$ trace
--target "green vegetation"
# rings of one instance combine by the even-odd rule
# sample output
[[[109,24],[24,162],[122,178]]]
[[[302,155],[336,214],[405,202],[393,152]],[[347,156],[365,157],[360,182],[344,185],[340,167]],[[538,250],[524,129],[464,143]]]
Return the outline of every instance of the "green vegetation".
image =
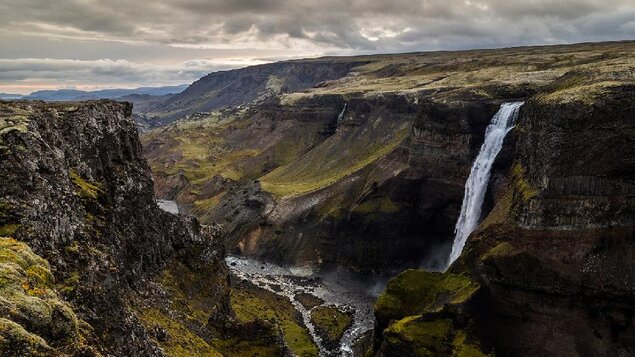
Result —
[[[18,224],[6,224],[0,226],[0,236],[13,236],[18,229],[22,225]]]
[[[484,260],[485,260],[491,257],[493,257],[506,256],[511,254],[516,250],[513,245],[512,245],[508,242],[501,242],[494,247],[492,248],[485,254],[479,259]]]
[[[457,305],[464,303],[473,296],[480,287],[478,283],[462,275],[447,273],[426,272],[412,269],[403,272],[396,277],[390,280],[385,290],[375,303],[375,313],[378,319],[384,321],[397,320],[409,316],[440,311],[446,304]]]
[[[538,191],[537,189],[532,187],[525,177],[525,170],[520,163],[516,162],[512,168],[512,174],[513,186],[515,190],[525,202],[537,195]]]
[[[443,319],[427,321],[418,316],[410,316],[396,322],[391,325],[384,331],[385,341],[391,345],[396,346],[406,344],[415,356],[448,356],[452,355],[451,351],[452,321],[449,319]]]
[[[55,351],[39,336],[29,332],[21,325],[3,317],[0,317],[0,355],[9,357],[14,356],[23,356],[44,357],[51,356]]]
[[[404,121],[395,127],[378,119],[377,125],[384,126],[380,129],[374,130],[365,130],[361,128],[357,128],[348,133],[333,136],[289,165],[279,167],[260,179],[263,190],[267,191],[279,197],[293,196],[317,190],[330,185],[384,157],[398,147],[408,135],[410,123]]]
[[[369,200],[365,201],[358,205],[353,208],[353,212],[366,213],[372,213],[376,212],[385,213],[391,213],[399,211],[399,206],[388,197],[379,197]]]
[[[78,328],[78,320],[71,308],[58,297],[53,287],[54,279],[47,261],[32,252],[27,245],[8,237],[0,237],[0,303],[0,351],[2,355],[12,356],[29,355],[50,355],[54,348],[69,348],[80,344],[82,340]]]
[[[314,308],[311,312],[311,320],[319,334],[325,339],[327,343],[334,344],[338,343],[348,328],[352,325],[353,321],[352,316],[341,311],[334,307],[321,306]]]
[[[294,296],[294,299],[299,302],[307,309],[312,309],[312,308],[323,304],[324,300],[311,294],[307,293],[299,293]]]
[[[163,271],[158,281],[170,297],[166,302],[143,306],[136,309],[146,329],[151,330],[162,327],[167,333],[167,338],[157,341],[169,356],[177,357],[186,356],[221,356],[211,341],[207,340],[196,332],[204,330],[209,317],[213,312],[219,299],[215,292],[222,286],[222,282],[207,275],[207,271],[196,271],[177,261],[172,261]]]
[[[487,357],[488,355],[483,352],[477,343],[469,341],[468,336],[464,330],[459,330],[456,334],[453,342],[452,343],[452,347],[456,357]]]
[[[163,328],[167,333],[167,339],[158,342],[160,346],[164,349],[168,356],[177,357],[200,356],[223,356],[218,352],[207,342],[187,328],[187,326],[177,320],[167,312],[157,308],[145,308],[140,311],[140,317],[146,326],[150,328],[155,327]]]
[[[400,351],[409,351],[407,355],[420,356],[431,356],[484,357],[488,356],[481,349],[478,343],[472,340],[465,331],[455,327],[451,319],[446,318],[430,319],[420,316],[409,316],[393,323],[388,328],[384,330],[384,342],[393,348]]]
[[[90,199],[94,200],[98,198],[99,195],[102,191],[101,186],[99,183],[88,181],[82,178],[75,169],[70,169],[69,174],[71,181],[77,186],[78,190],[77,194],[81,197],[86,199]]]
[[[318,351],[317,347],[313,342],[307,329],[303,326],[301,318],[291,303],[285,298],[264,290],[256,288],[233,288],[231,292],[231,306],[240,322],[250,322],[256,319],[273,322],[279,326],[283,332],[283,336],[284,340],[294,354],[298,356],[318,356]]]

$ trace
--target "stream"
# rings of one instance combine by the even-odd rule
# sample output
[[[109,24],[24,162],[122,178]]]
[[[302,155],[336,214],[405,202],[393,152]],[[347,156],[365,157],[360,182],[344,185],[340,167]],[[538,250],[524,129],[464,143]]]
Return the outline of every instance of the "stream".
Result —
[[[232,274],[241,279],[247,280],[262,288],[289,299],[296,309],[301,313],[303,320],[320,351],[320,356],[332,355],[333,351],[328,351],[323,345],[310,320],[310,311],[293,298],[299,293],[309,293],[324,300],[324,306],[336,306],[344,312],[351,312],[353,317],[353,324],[346,332],[340,342],[339,351],[334,351],[339,356],[353,356],[352,346],[356,339],[373,328],[374,319],[373,310],[373,305],[376,298],[384,289],[387,279],[361,276],[341,268],[325,272],[319,272],[307,267],[287,267],[236,256],[227,256],[226,261]]]

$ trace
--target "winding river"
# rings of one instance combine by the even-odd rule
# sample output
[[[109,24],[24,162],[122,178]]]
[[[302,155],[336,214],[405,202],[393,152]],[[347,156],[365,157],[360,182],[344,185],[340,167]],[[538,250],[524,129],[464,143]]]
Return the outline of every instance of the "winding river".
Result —
[[[366,332],[372,329],[374,321],[373,306],[375,299],[385,286],[387,279],[370,278],[358,275],[344,269],[336,269],[326,272],[320,272],[304,267],[287,267],[259,261],[242,257],[229,256],[225,259],[231,271],[236,277],[250,281],[260,287],[289,299],[302,316],[303,320],[320,351],[321,356],[333,355],[333,351],[325,349],[310,320],[310,311],[293,298],[300,293],[309,293],[324,300],[324,305],[336,305],[340,310],[352,312],[353,316],[353,324],[346,332],[340,343],[339,351],[334,352],[341,356],[353,356],[352,346],[355,340]]]

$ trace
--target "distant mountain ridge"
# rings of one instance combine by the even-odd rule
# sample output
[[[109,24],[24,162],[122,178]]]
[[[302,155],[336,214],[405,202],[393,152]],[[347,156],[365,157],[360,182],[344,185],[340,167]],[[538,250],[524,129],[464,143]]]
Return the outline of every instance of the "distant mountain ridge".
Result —
[[[185,90],[190,84],[181,84],[183,85],[156,87],[143,87],[131,89],[108,89],[93,91],[86,91],[70,89],[36,91],[28,95],[22,96],[18,94],[10,94],[0,93],[0,99],[20,99],[33,100],[56,101],[70,101],[83,100],[106,99],[114,99],[131,95],[142,95],[161,96],[171,94],[177,94]]]
[[[22,98],[22,95],[18,94],[4,93],[0,93],[0,99],[18,99]]]

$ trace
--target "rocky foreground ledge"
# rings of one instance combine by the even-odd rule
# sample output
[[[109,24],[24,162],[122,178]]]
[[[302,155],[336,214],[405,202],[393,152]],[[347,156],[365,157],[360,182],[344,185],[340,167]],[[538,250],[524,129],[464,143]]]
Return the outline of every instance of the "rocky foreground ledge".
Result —
[[[218,232],[208,227],[201,227],[196,220],[167,213],[157,207],[153,193],[153,184],[149,168],[142,156],[136,128],[131,118],[131,105],[112,101],[95,101],[82,103],[0,102],[0,356],[61,355],[93,356],[103,355],[140,356],[219,354],[205,339],[209,315],[230,322],[228,277]],[[179,319],[184,313],[169,304],[180,297],[205,306],[204,314],[184,328]],[[190,341],[184,346],[173,346],[177,340]],[[192,307],[184,303],[182,310]]]

